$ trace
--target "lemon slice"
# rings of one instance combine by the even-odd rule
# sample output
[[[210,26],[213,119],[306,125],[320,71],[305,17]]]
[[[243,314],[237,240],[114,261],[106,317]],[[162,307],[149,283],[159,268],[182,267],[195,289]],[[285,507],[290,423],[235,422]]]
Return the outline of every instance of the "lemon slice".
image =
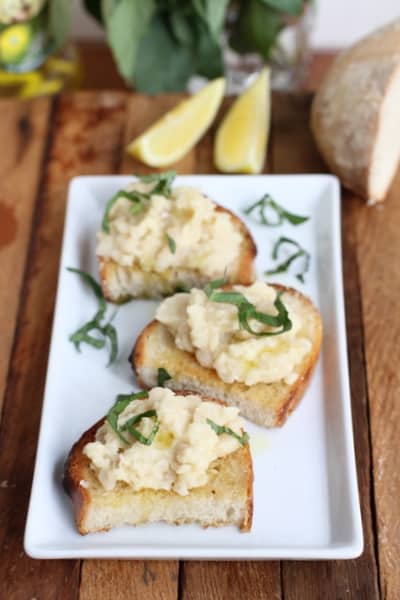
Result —
[[[213,120],[223,98],[225,87],[225,78],[218,78],[211,82],[193,96],[181,102],[132,142],[127,146],[127,152],[151,167],[161,167],[169,165],[180,159],[191,149],[204,133]]]
[[[268,138],[270,117],[270,71],[266,67],[244,93],[236,99],[221,124],[216,135],[214,150],[214,159],[216,167],[223,172],[260,173],[263,169]]]

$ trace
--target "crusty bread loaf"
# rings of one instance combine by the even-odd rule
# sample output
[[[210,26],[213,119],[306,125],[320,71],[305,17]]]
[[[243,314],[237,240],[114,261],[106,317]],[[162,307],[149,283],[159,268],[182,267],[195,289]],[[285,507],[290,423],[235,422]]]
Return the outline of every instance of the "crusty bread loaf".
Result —
[[[234,452],[213,462],[209,468],[209,479],[206,485],[190,490],[189,495],[183,496],[171,491],[148,489],[134,492],[128,484],[119,481],[112,491],[104,490],[91,467],[89,459],[82,451],[86,444],[94,441],[97,430],[103,424],[104,418],[85,432],[72,448],[65,465],[64,480],[64,487],[73,501],[76,523],[79,533],[84,534],[107,530],[124,525],[135,525],[161,521],[171,524],[197,523],[204,527],[215,527],[235,525],[243,532],[250,531],[252,523],[253,503],[253,479],[252,462],[249,443]],[[213,400],[203,396],[203,400]]]
[[[400,121],[398,117],[398,108],[400,104],[400,18],[366,37],[344,52],[336,59],[316,95],[313,103],[311,125],[319,150],[330,168],[341,180],[344,185],[364,197],[372,203],[382,201],[386,195],[400,158]]]
[[[181,286],[192,287],[202,287],[210,280],[198,271],[186,269],[169,269],[162,273],[152,272],[145,272],[135,267],[123,267],[112,260],[99,257],[99,266],[101,283],[104,297],[111,302],[121,303],[132,297],[160,297],[172,294]],[[255,244],[247,228],[240,218],[227,209],[217,205],[217,211],[229,214],[235,227],[242,237],[241,250],[236,264],[229,267],[226,274],[227,282],[245,285],[252,283],[255,277],[254,260],[257,252]]]
[[[297,303],[312,343],[312,350],[303,360],[299,369],[301,374],[293,384],[288,384],[282,381],[268,384],[260,383],[250,386],[238,382],[226,383],[219,378],[215,370],[206,368],[199,364],[194,355],[177,348],[171,335],[165,326],[157,321],[152,321],[142,332],[138,338],[131,357],[132,362],[139,384],[146,388],[150,388],[156,385],[158,368],[165,368],[172,378],[164,382],[166,386],[176,390],[188,390],[209,396],[239,408],[243,416],[260,425],[267,427],[274,427],[283,425],[287,418],[302,397],[311,377],[319,355],[322,336],[322,325],[319,313],[309,298],[294,289],[274,284],[275,289],[284,290],[283,301],[285,294],[290,294]]]

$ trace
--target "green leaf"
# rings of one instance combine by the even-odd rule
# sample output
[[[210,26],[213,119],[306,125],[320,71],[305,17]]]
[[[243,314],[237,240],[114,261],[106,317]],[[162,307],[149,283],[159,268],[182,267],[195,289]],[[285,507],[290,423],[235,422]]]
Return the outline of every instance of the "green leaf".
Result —
[[[103,217],[102,224],[102,230],[107,233],[110,233],[109,219],[109,215],[112,208],[115,204],[119,198],[123,198],[127,199],[133,203],[130,211],[132,214],[136,214],[144,209],[146,200],[148,199],[148,195],[135,191],[129,192],[126,190],[120,190],[115,193],[107,203]]]
[[[216,424],[215,422],[208,418],[207,417],[206,421],[217,435],[227,434],[235,438],[239,442],[241,446],[245,446],[248,443],[249,439],[247,432],[243,432],[243,436],[240,436],[230,428]]]
[[[196,73],[207,78],[212,79],[223,75],[224,69],[222,50],[218,40],[215,39],[212,34],[200,20],[196,24],[196,44],[195,49]]]
[[[169,21],[172,32],[177,42],[182,45],[192,45],[194,38],[193,31],[190,20],[189,20],[187,15],[181,10],[178,9],[173,11],[169,15]]]
[[[94,319],[97,321],[101,320],[105,314],[107,305],[106,304],[101,287],[95,279],[89,274],[77,268],[67,267],[67,271],[78,274],[81,278],[91,289],[95,295],[98,301],[98,311]]]
[[[258,215],[258,223],[264,225],[273,227],[281,225],[286,220],[293,225],[298,225],[307,221],[311,217],[298,215],[289,212],[276,202],[269,194],[265,194],[262,198],[247,208],[243,212],[248,215],[252,215],[253,211],[257,211]],[[267,209],[272,209],[276,215],[276,220],[271,221],[266,214]]]
[[[176,244],[175,240],[166,233],[166,236],[169,248],[171,253],[174,254],[175,254],[176,250]]]
[[[74,344],[76,349],[80,352],[80,343],[86,343],[98,349],[104,348],[105,344],[105,339],[99,339],[88,334],[94,330],[98,330],[98,323],[97,319],[93,319],[81,327],[79,329],[69,336],[69,340]]]
[[[218,41],[218,38],[223,26],[226,10],[229,0],[193,0],[193,7],[198,15],[200,16],[208,28],[215,41]]]
[[[253,304],[248,301],[242,293],[234,291],[216,291],[223,284],[224,280],[220,279],[211,282],[205,286],[204,290],[210,301],[221,303],[227,303],[236,306],[238,313],[239,327],[258,337],[263,337],[279,335],[292,329],[292,322],[289,317],[287,309],[281,300],[282,292],[278,292],[274,304],[275,308],[279,311],[277,315],[271,315],[257,311]],[[249,318],[278,329],[275,331],[264,331],[258,332],[252,329],[249,323]]]
[[[121,431],[127,431],[141,443],[145,445],[151,445],[159,429],[159,422],[157,418],[157,414],[156,410],[152,409],[142,413],[131,418],[121,427]],[[140,422],[144,418],[154,418],[156,419],[151,432],[148,437],[144,436],[141,432],[134,428],[134,425]]]
[[[129,83],[133,84],[137,60],[138,49],[142,38],[146,36],[155,8],[155,4],[154,0],[119,0],[114,7],[110,6],[110,2],[104,3],[103,12],[107,34],[107,38],[112,50],[120,73]]]
[[[103,326],[101,322],[105,315],[107,309],[107,305],[100,286],[91,275],[79,269],[68,267],[68,271],[78,274],[83,280],[93,291],[98,301],[98,310],[93,318],[69,336],[69,340],[75,345],[76,349],[80,352],[80,344],[85,343],[95,348],[100,349],[104,347],[107,339],[110,341],[110,353],[108,366],[116,360],[118,352],[118,341],[116,329],[111,323],[112,317],[110,321]],[[102,337],[98,338],[88,334],[92,332],[98,332]]]
[[[115,328],[110,322],[101,328],[101,330],[104,336],[109,339],[110,343],[110,351],[109,362],[107,366],[109,366],[116,360],[118,353],[118,342],[117,333]]]
[[[298,16],[302,14],[303,8],[307,1],[308,0],[261,0],[264,4],[279,12]]]
[[[154,173],[147,175],[137,176],[141,182],[148,183],[153,183],[155,184],[151,191],[152,194],[160,194],[165,196],[170,197],[172,192],[172,185],[177,174],[176,171],[171,170],[159,173]]]
[[[143,399],[148,397],[148,393],[145,391],[127,395],[121,394],[117,396],[116,401],[106,416],[106,420],[115,432],[126,444],[130,443],[121,433],[120,429],[118,426],[118,419],[120,415],[131,402],[139,399]]]
[[[135,77],[136,87],[139,91],[151,94],[172,91],[184,91],[188,80],[195,68],[195,58],[193,48],[189,46],[181,46],[176,40],[170,30],[166,19],[157,13],[153,18],[147,30],[140,41],[138,49],[138,58],[135,70]]]
[[[268,60],[279,33],[285,24],[281,12],[268,6],[261,0],[246,0],[246,2],[241,3],[239,15],[234,27],[230,40],[230,44],[234,50],[240,53],[258,53],[266,60]]]
[[[165,382],[173,378],[171,376],[166,369],[162,368],[158,368],[157,377],[157,385],[160,387],[164,387]]]
[[[295,252],[285,260],[274,268],[265,272],[265,275],[269,276],[275,274],[283,273],[289,271],[290,267],[297,259],[302,258],[304,259],[303,264],[303,268],[295,275],[298,280],[304,283],[304,275],[308,272],[310,263],[310,254],[296,241],[286,237],[280,237],[274,245],[272,253],[272,258],[277,261],[280,248],[284,245],[291,245],[295,247]]]
[[[54,49],[58,50],[64,46],[67,41],[70,32],[71,18],[71,2],[64,0],[52,0],[49,2],[48,27],[49,34],[54,43]]]
[[[210,297],[214,290],[215,290],[223,286],[226,282],[225,276],[224,278],[222,278],[211,281],[204,287],[204,291],[207,296]]]

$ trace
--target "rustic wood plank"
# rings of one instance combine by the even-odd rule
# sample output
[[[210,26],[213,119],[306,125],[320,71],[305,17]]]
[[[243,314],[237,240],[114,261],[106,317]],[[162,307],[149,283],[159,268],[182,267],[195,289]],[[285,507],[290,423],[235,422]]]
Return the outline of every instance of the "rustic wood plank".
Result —
[[[85,579],[82,583],[79,600],[124,600],[143,600],[147,598],[154,600],[176,600],[178,592],[178,582],[177,563],[173,561],[142,561],[84,561]]]
[[[370,470],[370,453],[368,429],[368,414],[365,367],[364,363],[360,288],[357,263],[358,253],[354,234],[357,220],[356,199],[347,195],[344,199],[343,230],[344,270],[346,310],[353,416],[357,464],[365,540],[365,549],[361,558],[349,561],[313,562],[282,562],[283,597],[287,600],[301,600],[305,598],[323,598],[327,600],[336,600],[340,598],[367,598],[372,600],[379,597],[377,568],[374,547],[373,518],[371,508],[371,500],[372,492]],[[273,113],[273,135],[272,162],[275,173],[299,173],[324,171],[324,167],[319,157],[307,126],[311,101],[311,97],[304,94],[297,96],[276,96],[274,100]]]
[[[86,94],[61,98],[55,117],[53,139],[36,217],[34,234],[29,253],[28,264],[18,325],[17,338],[12,357],[0,434],[0,471],[3,484],[0,490],[0,544],[4,549],[0,569],[0,597],[18,600],[29,598],[75,600],[78,594],[80,561],[34,561],[23,553],[22,540],[31,481],[40,415],[59,259],[67,186],[70,178],[76,174],[113,172],[119,159],[121,132],[124,124],[125,96],[101,94],[96,96]]]
[[[400,271],[399,267],[400,245],[399,231],[400,227],[400,170],[384,205],[371,207],[358,202],[354,226],[356,231],[364,324],[368,382],[374,481],[377,517],[378,548],[382,599],[399,598],[400,582],[400,521],[399,502],[400,494],[399,445],[400,405],[399,401],[400,373],[398,366],[400,362],[400,312],[398,298],[400,287]]]
[[[27,252],[31,231],[35,203],[37,196],[42,162],[48,131],[51,103],[50,99],[40,99],[33,102],[20,102],[9,100],[0,100],[0,107],[0,181],[0,309],[1,335],[0,358],[0,415],[4,394],[6,381],[19,304],[19,300]]]
[[[180,576],[182,596],[182,600],[243,600],[248,598],[252,600],[280,600],[281,596],[279,574],[279,562],[194,562],[188,561],[183,564]]]

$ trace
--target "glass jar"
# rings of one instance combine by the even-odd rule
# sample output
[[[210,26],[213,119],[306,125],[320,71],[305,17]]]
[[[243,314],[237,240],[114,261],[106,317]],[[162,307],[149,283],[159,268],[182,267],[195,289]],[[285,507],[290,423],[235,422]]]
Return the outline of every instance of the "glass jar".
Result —
[[[13,96],[27,99],[42,95],[55,94],[66,89],[76,89],[80,85],[82,78],[82,68],[76,48],[70,44],[58,50],[58,44],[50,30],[50,23],[52,17],[50,3],[46,0],[38,0],[30,2],[26,0],[0,0],[0,96]]]
[[[228,12],[223,37],[225,74],[227,81],[227,94],[239,94],[246,88],[250,80],[267,64],[271,69],[271,84],[273,89],[289,91],[295,91],[299,89],[305,78],[311,57],[310,40],[310,35],[315,19],[315,2],[308,2],[304,7],[302,14],[298,17],[289,16],[284,19],[285,24],[277,36],[267,61],[258,53],[240,53],[232,49],[229,44],[231,29],[231,24],[237,17],[235,5]]]

